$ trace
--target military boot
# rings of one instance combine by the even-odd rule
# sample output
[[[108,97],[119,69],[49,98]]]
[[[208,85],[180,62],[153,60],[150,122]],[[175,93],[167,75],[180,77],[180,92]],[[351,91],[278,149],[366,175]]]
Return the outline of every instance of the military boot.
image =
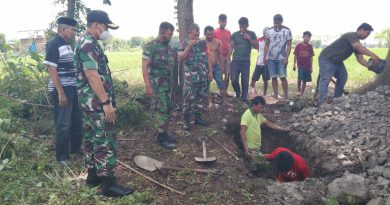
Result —
[[[161,146],[167,149],[172,149],[176,147],[176,142],[174,142],[168,138],[169,136],[164,132],[159,132],[157,135],[157,141],[159,144]]]
[[[167,141],[173,143],[177,144],[177,138],[168,134],[168,132],[164,132],[164,133],[166,136]]]
[[[88,175],[86,181],[87,186],[91,187],[95,187],[101,184],[102,182],[102,177],[99,177],[97,174],[96,168],[91,168],[93,169],[88,169]]]
[[[195,114],[195,124],[198,125],[204,126],[208,126],[208,122],[204,121],[206,120],[201,119],[201,114]]]
[[[103,184],[102,195],[106,196],[107,197],[121,197],[133,193],[133,189],[129,187],[125,187],[121,185],[117,184],[116,178],[113,176],[104,176],[103,179]]]
[[[186,130],[190,130],[191,129],[190,120],[190,115],[188,114],[184,114],[184,123],[183,128]]]

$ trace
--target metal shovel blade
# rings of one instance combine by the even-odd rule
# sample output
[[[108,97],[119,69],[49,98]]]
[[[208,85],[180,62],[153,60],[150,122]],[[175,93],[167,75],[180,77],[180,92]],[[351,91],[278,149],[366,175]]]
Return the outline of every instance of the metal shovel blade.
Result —
[[[136,156],[134,159],[135,164],[139,167],[146,170],[151,171],[155,171],[157,169],[161,168],[163,165],[163,163],[159,161],[149,157],[140,155],[141,156]]]
[[[209,162],[216,161],[216,157],[207,157],[207,153],[204,139],[202,142],[203,152],[203,157],[195,157],[195,161],[200,162]]]
[[[199,157],[195,157],[195,161],[200,162],[209,162],[216,161],[216,157],[209,157],[205,158]]]
[[[209,170],[201,169],[196,169],[177,167],[165,166],[163,162],[162,162],[146,156],[136,156],[134,159],[135,164],[139,167],[146,170],[150,171],[154,171],[158,169],[165,169],[177,171],[190,171],[198,173],[207,174],[211,172]]]

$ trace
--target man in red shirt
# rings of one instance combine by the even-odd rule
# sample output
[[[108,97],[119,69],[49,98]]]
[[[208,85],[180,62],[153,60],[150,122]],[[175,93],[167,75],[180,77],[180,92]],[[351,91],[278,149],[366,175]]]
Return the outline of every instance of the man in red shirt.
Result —
[[[228,47],[231,36],[231,32],[227,29],[225,28],[227,23],[227,17],[224,13],[218,16],[219,21],[218,22],[220,26],[214,31],[214,37],[222,42],[221,51],[223,62],[219,62],[221,63],[221,68],[225,68],[223,70],[225,85],[226,90],[227,90],[229,83],[230,73],[231,69],[230,64],[230,60],[228,57],[229,49]]]
[[[276,177],[278,181],[283,182],[302,181],[309,177],[310,177],[310,172],[306,162],[301,156],[297,154],[286,148],[279,147],[269,154],[263,154],[262,156],[266,158],[266,159],[275,163],[277,171]]]

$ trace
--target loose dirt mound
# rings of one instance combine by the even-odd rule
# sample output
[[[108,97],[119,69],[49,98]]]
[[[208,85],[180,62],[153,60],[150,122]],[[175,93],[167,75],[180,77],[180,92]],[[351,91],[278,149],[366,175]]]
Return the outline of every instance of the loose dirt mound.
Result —
[[[290,133],[297,138],[297,142],[309,152],[322,169],[326,170],[326,173],[341,173],[348,170],[359,174],[367,179],[367,185],[369,192],[369,198],[373,199],[380,198],[388,199],[388,203],[390,203],[390,194],[389,190],[390,178],[390,105],[390,87],[380,87],[375,90],[364,95],[355,95],[334,99],[332,104],[322,106],[318,109],[313,107],[305,109],[299,113],[292,116],[291,123],[294,123],[295,131]]]

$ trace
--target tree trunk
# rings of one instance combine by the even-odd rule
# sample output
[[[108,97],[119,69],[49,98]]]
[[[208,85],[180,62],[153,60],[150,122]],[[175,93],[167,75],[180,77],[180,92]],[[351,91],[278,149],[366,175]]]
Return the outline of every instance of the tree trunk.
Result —
[[[75,12],[76,0],[67,0],[67,17],[74,19],[75,17]]]
[[[194,23],[193,10],[193,0],[177,0],[177,8],[176,6],[177,12],[178,25],[179,37],[180,45],[186,41],[188,37],[187,29],[189,25]],[[174,81],[173,86],[173,101],[175,105],[179,103],[181,100],[182,93],[184,82],[184,67],[183,63],[177,63],[178,66],[175,66],[175,69],[173,73],[173,77]]]
[[[363,94],[369,91],[373,90],[377,87],[381,85],[390,85],[390,46],[389,48],[386,60],[386,65],[385,69],[381,74],[377,75],[376,76],[373,81],[371,81],[365,85],[353,91],[353,93],[362,94]]]
[[[179,28],[179,37],[180,43],[183,43],[188,37],[187,29],[189,25],[194,23],[193,10],[193,0],[178,0],[177,3],[178,26]]]

